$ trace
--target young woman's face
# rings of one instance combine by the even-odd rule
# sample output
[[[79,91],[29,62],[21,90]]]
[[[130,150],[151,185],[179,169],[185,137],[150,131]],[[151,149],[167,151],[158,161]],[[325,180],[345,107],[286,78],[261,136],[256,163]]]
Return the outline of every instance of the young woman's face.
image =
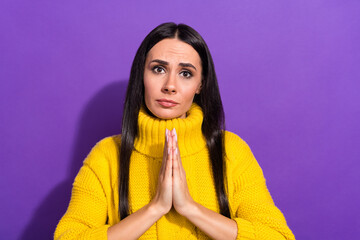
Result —
[[[201,58],[192,46],[177,39],[164,39],[152,47],[147,55],[144,72],[145,102],[146,106],[150,110],[152,114],[161,119],[186,118],[186,113],[190,108],[195,94],[200,93],[202,74]]]

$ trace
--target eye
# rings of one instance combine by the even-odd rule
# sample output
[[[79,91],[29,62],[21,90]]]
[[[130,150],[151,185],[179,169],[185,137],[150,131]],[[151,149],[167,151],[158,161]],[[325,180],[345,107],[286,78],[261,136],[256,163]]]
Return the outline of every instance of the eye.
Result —
[[[152,69],[153,72],[157,74],[160,74],[165,72],[165,69],[163,67],[159,66],[154,66]]]
[[[189,71],[183,71],[179,74],[186,78],[191,78],[192,77],[192,73]]]

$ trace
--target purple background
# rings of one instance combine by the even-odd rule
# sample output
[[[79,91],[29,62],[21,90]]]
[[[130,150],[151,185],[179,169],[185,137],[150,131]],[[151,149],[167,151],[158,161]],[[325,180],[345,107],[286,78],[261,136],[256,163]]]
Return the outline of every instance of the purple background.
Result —
[[[359,208],[360,110],[360,43],[360,0],[319,0],[287,1],[283,0],[179,1],[170,4],[166,1],[39,1],[1,0],[0,5],[0,185],[1,192],[0,227],[0,239],[50,239],[59,219],[65,211],[70,198],[72,182],[84,159],[93,145],[103,137],[119,133],[123,99],[132,60],[141,41],[150,30],[162,22],[171,21],[187,23],[200,32],[208,44],[214,59],[226,115],[227,129],[240,135],[250,146],[263,169],[269,189],[277,205],[283,212],[297,239],[353,239],[360,234]]]

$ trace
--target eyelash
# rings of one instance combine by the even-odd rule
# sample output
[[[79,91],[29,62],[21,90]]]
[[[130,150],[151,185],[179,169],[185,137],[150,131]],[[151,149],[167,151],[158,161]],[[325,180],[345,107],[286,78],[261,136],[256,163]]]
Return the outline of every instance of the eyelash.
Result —
[[[160,66],[154,66],[152,69],[152,71],[156,74],[161,74],[161,72],[156,71],[160,69],[164,71],[166,70],[162,67]]]
[[[184,76],[183,77],[187,78],[191,78],[193,76],[191,72],[189,71],[185,71],[187,70],[183,71],[180,73]],[[189,75],[187,77],[182,74],[185,74],[184,73]]]
[[[187,79],[192,77],[194,75],[190,72],[192,71],[185,70],[183,71],[180,72],[180,73],[184,78],[188,78]],[[161,74],[164,72],[159,72],[158,70],[166,71],[165,70],[162,66],[154,66],[152,69],[152,71],[156,74]],[[184,74],[188,75],[189,76],[184,76]]]

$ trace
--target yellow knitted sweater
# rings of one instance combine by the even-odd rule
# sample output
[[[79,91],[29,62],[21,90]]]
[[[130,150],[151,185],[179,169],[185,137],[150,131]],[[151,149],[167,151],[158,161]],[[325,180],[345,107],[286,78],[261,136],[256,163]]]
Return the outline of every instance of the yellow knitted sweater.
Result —
[[[188,186],[192,198],[197,202],[214,211],[219,213],[219,208],[214,187],[211,166],[205,140],[201,131],[203,116],[201,108],[194,103],[184,119],[161,120],[149,116],[144,109],[140,110],[138,119],[139,135],[135,141],[130,166],[129,197],[130,213],[135,212],[151,201],[156,191],[158,176],[162,160],[166,128],[171,129],[175,128],[178,134],[178,141],[182,162],[186,173]],[[118,213],[118,179],[119,167],[118,162],[121,139],[120,134],[100,140],[93,148],[85,160],[74,182],[70,204],[65,214],[60,221],[54,235],[54,239],[107,239],[107,229],[120,221]],[[295,239],[279,209],[275,206],[266,186],[264,177],[261,169],[247,144],[238,136],[229,132],[225,132],[225,160],[227,165],[226,186],[228,194],[231,216],[237,223],[238,229],[238,239]],[[205,234],[184,217],[173,209],[162,217],[142,235],[141,239],[209,239]]]

